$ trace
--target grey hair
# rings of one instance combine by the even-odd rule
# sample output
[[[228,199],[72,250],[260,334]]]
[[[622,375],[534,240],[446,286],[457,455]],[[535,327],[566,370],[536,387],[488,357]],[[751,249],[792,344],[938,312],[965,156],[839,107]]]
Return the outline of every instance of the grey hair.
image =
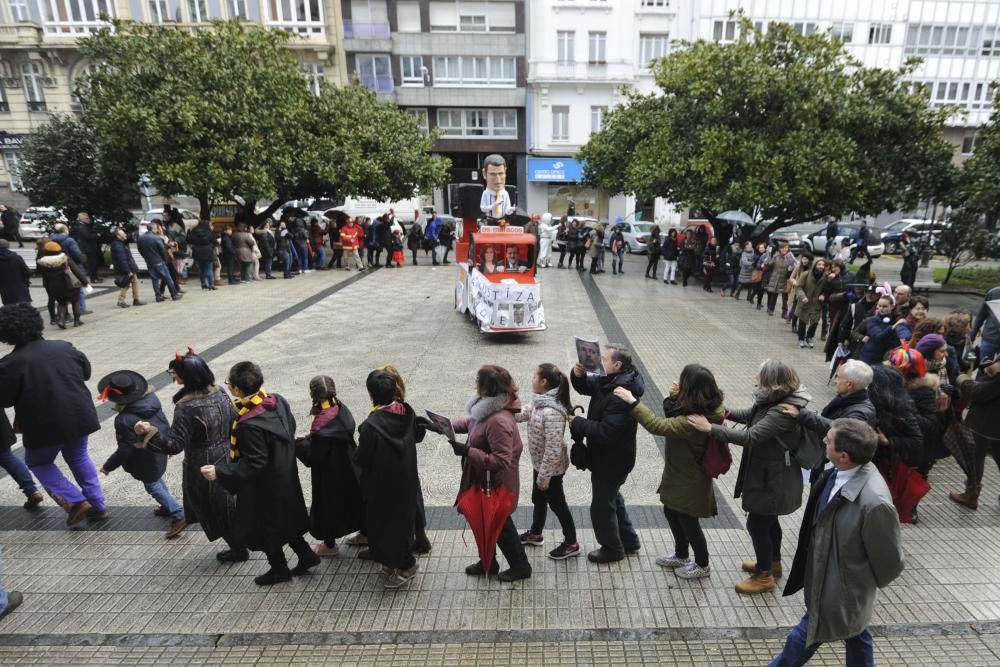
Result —
[[[61,223],[57,223],[57,224],[53,226],[53,230],[57,233],[68,233],[68,228],[65,224]]]
[[[762,395],[769,400],[780,400],[792,394],[800,388],[800,380],[795,370],[780,360],[774,359],[767,359],[761,364],[758,376],[758,387]]]
[[[836,371],[839,376],[853,384],[857,390],[864,390],[870,385],[873,379],[873,369],[867,364],[859,360],[851,359],[842,364]]]

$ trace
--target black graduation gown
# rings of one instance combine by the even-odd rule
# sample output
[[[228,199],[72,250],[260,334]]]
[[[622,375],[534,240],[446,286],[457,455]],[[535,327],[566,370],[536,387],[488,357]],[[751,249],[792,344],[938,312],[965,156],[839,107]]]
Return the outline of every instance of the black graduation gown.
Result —
[[[240,455],[236,459],[217,464],[217,478],[224,487],[236,496],[235,538],[237,543],[249,549],[270,553],[279,550],[295,538],[300,537],[308,530],[308,516],[299,480],[294,445],[295,420],[285,399],[272,393],[265,401],[265,410],[255,416],[239,422],[235,431]]]
[[[412,564],[414,534],[419,486],[417,467],[416,442],[423,437],[423,428],[418,437],[414,411],[404,403],[405,414],[396,414],[384,408],[372,413],[359,428],[359,444],[354,458],[361,471],[361,486],[365,503],[367,538],[372,559],[388,567],[404,569]]]
[[[309,532],[318,539],[332,541],[363,528],[364,507],[359,480],[359,474],[354,465],[353,458],[357,448],[354,437],[356,423],[348,407],[341,402],[337,404],[338,414],[314,434],[296,440],[296,456],[311,470],[312,496]]]

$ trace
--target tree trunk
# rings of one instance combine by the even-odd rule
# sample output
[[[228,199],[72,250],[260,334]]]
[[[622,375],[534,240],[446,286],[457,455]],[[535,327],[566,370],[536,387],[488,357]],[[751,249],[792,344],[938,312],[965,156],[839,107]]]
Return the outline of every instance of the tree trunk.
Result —
[[[199,220],[210,220],[211,214],[211,203],[207,194],[200,194],[198,197],[200,207],[199,216]]]

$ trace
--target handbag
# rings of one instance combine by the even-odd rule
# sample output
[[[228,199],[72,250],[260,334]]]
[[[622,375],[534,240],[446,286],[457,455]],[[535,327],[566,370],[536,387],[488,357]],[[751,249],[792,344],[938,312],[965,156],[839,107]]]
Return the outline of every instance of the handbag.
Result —
[[[751,273],[751,283],[756,284],[762,282],[763,278],[763,271],[759,269],[753,269]]]
[[[733,461],[730,448],[728,443],[711,436],[706,439],[706,446],[705,451],[700,462],[700,466],[703,472],[708,476],[712,478],[717,478],[721,475],[726,473],[731,467]]]
[[[64,268],[65,277],[67,284],[70,289],[78,289],[82,287],[82,283],[73,272],[68,265]]]
[[[119,288],[125,289],[131,282],[131,279],[129,275],[119,275],[114,278],[114,284]]]

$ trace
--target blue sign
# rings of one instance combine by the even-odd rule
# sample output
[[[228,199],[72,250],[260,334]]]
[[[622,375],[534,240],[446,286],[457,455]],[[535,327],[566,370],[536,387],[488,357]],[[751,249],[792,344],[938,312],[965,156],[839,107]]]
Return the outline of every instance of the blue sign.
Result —
[[[528,181],[555,182],[578,182],[582,180],[583,172],[583,162],[566,158],[545,159],[539,158],[528,158]]]

